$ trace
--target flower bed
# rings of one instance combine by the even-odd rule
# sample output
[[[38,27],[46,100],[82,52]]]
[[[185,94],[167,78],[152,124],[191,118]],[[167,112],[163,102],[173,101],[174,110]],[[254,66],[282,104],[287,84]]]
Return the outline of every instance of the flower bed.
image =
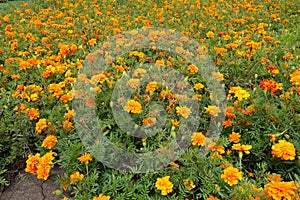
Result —
[[[232,199],[299,199],[300,182],[300,105],[299,28],[299,8],[296,2],[258,1],[216,1],[130,1],[124,2],[112,0],[96,1],[87,0],[73,1],[48,0],[23,3],[11,11],[0,14],[0,153],[0,184],[7,184],[4,173],[23,164],[17,161],[26,158],[24,170],[35,175],[40,179],[47,179],[54,165],[66,169],[66,174],[56,177],[62,189],[54,192],[66,200],[65,193],[71,193],[73,199]],[[124,149],[125,153],[116,153],[118,149]],[[125,157],[133,155],[144,155],[141,157]],[[97,65],[106,66],[105,71]]]

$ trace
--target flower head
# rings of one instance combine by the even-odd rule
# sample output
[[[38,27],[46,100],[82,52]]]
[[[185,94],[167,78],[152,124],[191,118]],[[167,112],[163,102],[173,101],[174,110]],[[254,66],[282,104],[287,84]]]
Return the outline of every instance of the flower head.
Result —
[[[164,176],[166,177],[159,178],[158,177],[155,185],[158,190],[161,190],[161,194],[165,196],[166,194],[167,196],[167,194],[172,192],[173,185],[169,180],[170,176]]]
[[[227,183],[231,186],[234,185],[238,184],[238,181],[241,180],[242,180],[242,171],[241,173],[238,169],[231,166],[227,167],[223,172],[223,174],[221,174],[221,178]]]
[[[86,162],[84,163],[88,164],[88,162],[92,160],[92,156],[88,153],[85,153],[81,155],[78,159],[81,163]]]
[[[42,144],[42,147],[46,147],[50,149],[54,147],[57,142],[57,137],[53,135],[48,135],[50,136],[47,136],[44,140]]]
[[[296,151],[294,145],[291,143],[285,140],[279,140],[279,142],[278,143],[273,145],[272,148],[272,152],[271,152],[273,156],[279,158],[283,160],[294,160],[296,155]]]

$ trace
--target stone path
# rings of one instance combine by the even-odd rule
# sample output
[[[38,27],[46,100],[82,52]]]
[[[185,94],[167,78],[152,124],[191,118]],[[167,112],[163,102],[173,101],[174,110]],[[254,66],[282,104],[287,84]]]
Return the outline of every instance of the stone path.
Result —
[[[0,191],[0,200],[61,200],[62,198],[52,193],[56,190],[60,189],[59,185],[58,184],[54,182],[54,177],[53,175],[49,177],[47,181],[37,179],[37,177],[28,173],[23,172],[19,172],[21,173],[16,178],[14,182],[12,182],[10,186],[5,189],[2,193],[2,195]]]

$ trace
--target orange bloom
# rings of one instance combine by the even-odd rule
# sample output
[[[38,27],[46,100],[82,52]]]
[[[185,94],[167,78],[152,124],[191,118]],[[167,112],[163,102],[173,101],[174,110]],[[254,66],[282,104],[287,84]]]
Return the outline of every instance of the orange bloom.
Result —
[[[131,78],[133,79],[129,79],[126,83],[126,86],[128,86],[132,88],[137,88],[139,86],[140,82],[140,81],[141,80],[137,79]]]
[[[231,142],[238,143],[239,142],[240,134],[235,132],[232,132],[229,137],[229,141]]]
[[[79,183],[83,180],[84,176],[85,175],[81,174],[77,171],[75,172],[74,173],[70,175],[70,183],[72,184]]]
[[[264,186],[265,188],[266,193],[270,198],[271,196],[274,200],[289,199],[287,200],[298,199],[299,197],[297,191],[296,183],[292,181],[288,182],[272,181]]]
[[[82,154],[78,159],[81,163],[86,162],[84,163],[88,164],[88,162],[92,160],[92,156],[90,154],[86,153]]]
[[[221,174],[221,178],[227,183],[231,186],[234,185],[238,184],[238,181],[241,180],[242,180],[242,171],[241,173],[238,169],[231,166],[227,167],[223,172],[223,174]]]
[[[214,33],[211,31],[210,31],[206,33],[206,37],[211,38],[215,37],[214,36]]]
[[[146,88],[146,92],[153,92],[158,88],[159,84],[156,82],[151,82],[147,84]]]
[[[27,113],[29,119],[32,120],[38,119],[40,114],[38,109],[32,108],[30,108],[29,113],[28,111],[28,115]]]
[[[38,165],[40,164],[40,159],[41,161],[40,155],[38,152],[37,154],[33,156],[34,155],[29,155],[27,160],[26,163],[27,164],[26,167],[25,171],[30,173],[34,174],[36,173],[38,169]]]
[[[272,91],[275,95],[279,92],[278,91],[282,89],[282,85],[281,83],[277,83],[274,81],[266,79],[264,79],[264,80],[260,82],[260,88],[267,89],[265,90]]]
[[[294,84],[298,83],[300,86],[300,70],[297,70],[293,72],[290,76],[290,82]]]
[[[37,133],[39,134],[43,132],[42,131],[51,125],[51,123],[49,122],[47,123],[46,119],[40,119],[36,124],[36,128],[35,128]]]
[[[60,99],[61,101],[66,103],[67,102],[73,99],[72,95],[68,94],[65,94],[61,96]]]
[[[183,116],[184,118],[188,118],[191,113],[192,113],[190,109],[189,108],[185,106],[183,107],[177,106],[176,108],[176,112],[178,116]]]
[[[223,48],[220,48],[214,47],[214,52],[215,50],[216,54],[218,54],[222,56],[227,52],[227,49]]]
[[[192,64],[193,65],[189,65],[187,68],[189,71],[191,75],[192,75],[198,72],[198,67],[196,67],[196,66]]]
[[[110,198],[110,196],[106,196],[102,194],[98,194],[100,195],[98,197],[94,197],[93,200],[109,200]]]
[[[138,102],[134,100],[129,100],[127,103],[127,104],[124,109],[126,112],[131,113],[129,112],[133,113],[138,114],[142,112],[143,111],[142,109],[142,105]]]
[[[53,135],[50,135],[48,136],[43,140],[42,147],[46,147],[50,149],[54,147],[57,142],[57,137]]]
[[[271,154],[272,152],[273,157],[275,157],[279,158],[283,160],[294,160],[296,155],[296,151],[294,145],[292,143],[288,142],[285,140],[279,140],[279,142],[278,143],[273,145]]]
[[[205,145],[206,137],[200,132],[195,132],[194,134],[193,132],[192,139],[192,145],[204,146]]]

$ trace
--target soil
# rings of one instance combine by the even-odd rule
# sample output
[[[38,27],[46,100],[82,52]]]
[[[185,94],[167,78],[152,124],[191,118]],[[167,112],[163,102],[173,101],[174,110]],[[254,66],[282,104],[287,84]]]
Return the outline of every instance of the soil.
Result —
[[[58,184],[54,181],[54,177],[58,174],[64,173],[62,172],[64,171],[57,169],[52,169],[51,173],[52,173],[46,181],[38,179],[37,178],[37,177],[31,174],[24,172],[19,172],[19,173],[8,187],[3,190],[5,191],[0,192],[0,200],[60,200],[63,198],[55,194],[52,193],[55,191],[61,189]]]

